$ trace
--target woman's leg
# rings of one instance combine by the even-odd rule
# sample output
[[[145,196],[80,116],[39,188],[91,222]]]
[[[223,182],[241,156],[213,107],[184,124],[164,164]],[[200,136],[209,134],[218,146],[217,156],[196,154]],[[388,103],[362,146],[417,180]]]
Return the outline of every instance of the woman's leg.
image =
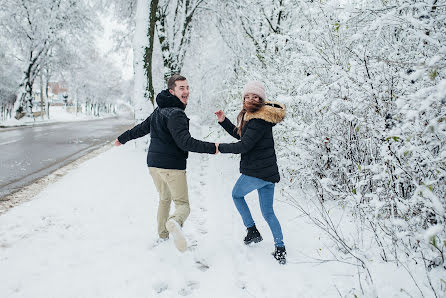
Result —
[[[258,190],[259,198],[260,205],[263,217],[267,222],[272,232],[275,244],[275,246],[280,247],[284,246],[282,230],[279,222],[275,214],[273,209],[274,193],[275,183],[269,183]]]
[[[233,200],[236,207],[242,218],[245,227],[249,228],[255,225],[255,224],[247,204],[244,198],[245,195],[258,188],[264,186],[266,182],[260,179],[248,176],[242,174],[236,183],[233,189],[232,194]]]

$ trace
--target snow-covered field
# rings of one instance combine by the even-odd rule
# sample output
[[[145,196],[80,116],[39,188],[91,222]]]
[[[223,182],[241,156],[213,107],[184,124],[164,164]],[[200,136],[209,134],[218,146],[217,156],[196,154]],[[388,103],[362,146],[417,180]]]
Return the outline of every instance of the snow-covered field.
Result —
[[[357,279],[357,269],[351,265],[331,260],[326,236],[283,199],[277,190],[275,206],[277,215],[281,223],[288,252],[288,263],[284,266],[278,264],[270,254],[274,248],[271,233],[260,212],[256,193],[248,195],[247,200],[264,241],[247,247],[241,242],[246,232],[231,199],[232,186],[238,177],[238,159],[227,155],[207,155],[191,154],[188,163],[188,178],[191,213],[184,227],[189,246],[185,253],[177,252],[172,240],[157,245],[156,218],[158,195],[145,163],[146,152],[130,144],[112,149],[84,163],[44,190],[31,201],[11,209],[0,217],[0,297],[251,297],[318,297],[361,296]],[[367,297],[407,297],[406,292],[417,298],[417,292],[408,275],[390,265],[374,267],[374,291],[368,292]]]

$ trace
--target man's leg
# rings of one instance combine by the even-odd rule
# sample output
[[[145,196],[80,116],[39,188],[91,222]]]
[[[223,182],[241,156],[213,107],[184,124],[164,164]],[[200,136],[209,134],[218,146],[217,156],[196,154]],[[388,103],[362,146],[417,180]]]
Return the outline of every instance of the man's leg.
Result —
[[[188,191],[186,171],[184,170],[164,170],[163,176],[171,194],[171,197],[175,205],[175,212],[168,219],[174,219],[182,227],[190,213],[190,208],[188,196]]]
[[[156,168],[150,167],[149,171],[153,179],[155,185],[159,193],[159,203],[157,216],[158,228],[158,233],[160,238],[166,238],[170,235],[165,226],[168,219],[170,210],[171,202],[171,194],[169,188],[167,184],[160,173],[163,169]]]
[[[166,228],[172,236],[176,247],[180,252],[184,252],[187,248],[187,242],[181,228],[186,220],[190,212],[186,174],[186,170],[178,170],[164,169],[159,173],[169,189],[173,201],[175,205],[175,212],[169,218],[166,223]]]

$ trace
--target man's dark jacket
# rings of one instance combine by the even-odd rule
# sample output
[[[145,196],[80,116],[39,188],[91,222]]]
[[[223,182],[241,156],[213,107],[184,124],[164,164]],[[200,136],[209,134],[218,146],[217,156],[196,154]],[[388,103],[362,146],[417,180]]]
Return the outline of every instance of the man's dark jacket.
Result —
[[[201,141],[192,138],[189,132],[189,119],[184,112],[185,106],[178,97],[172,95],[168,90],[164,90],[156,96],[156,101],[158,106],[146,120],[127,131],[118,137],[119,142],[123,144],[129,141],[146,135],[150,133],[151,140],[147,157],[147,163],[149,167],[153,167],[167,169],[173,169],[186,170],[186,160],[188,157],[188,151],[200,153],[205,153],[214,154],[216,150],[215,144]]]
[[[262,179],[263,180],[275,183],[279,182],[280,178],[275,151],[272,127],[283,120],[285,116],[285,106],[276,102],[266,102],[265,106],[255,113],[246,113],[244,117],[246,123],[242,129],[240,137],[237,131],[237,127],[227,118],[220,124],[226,131],[234,137],[241,141],[235,143],[219,144],[219,150],[222,153],[228,153],[241,154],[240,168],[240,172],[245,175]]]

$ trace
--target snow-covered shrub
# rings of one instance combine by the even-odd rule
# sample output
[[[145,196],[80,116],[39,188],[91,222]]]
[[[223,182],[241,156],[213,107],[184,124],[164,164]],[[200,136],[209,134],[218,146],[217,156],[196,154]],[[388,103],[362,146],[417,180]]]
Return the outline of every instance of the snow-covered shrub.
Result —
[[[420,261],[428,269],[445,265],[446,220],[445,216],[446,200],[445,175],[446,167],[446,80],[445,76],[446,52],[446,7],[434,1],[321,1],[315,2],[273,1],[276,5],[262,7],[253,1],[246,1],[232,10],[231,21],[240,23],[227,35],[228,46],[245,49],[238,58],[239,68],[232,84],[240,89],[247,79],[259,79],[265,83],[270,99],[278,99],[287,104],[287,115],[284,125],[276,126],[275,133],[284,189],[313,186],[322,202],[335,199],[341,206],[348,206],[358,222],[358,229],[367,229],[373,233],[383,261],[401,264]],[[428,273],[427,278],[433,292],[439,291],[441,280],[431,280]],[[281,6],[286,13],[279,18]]]

